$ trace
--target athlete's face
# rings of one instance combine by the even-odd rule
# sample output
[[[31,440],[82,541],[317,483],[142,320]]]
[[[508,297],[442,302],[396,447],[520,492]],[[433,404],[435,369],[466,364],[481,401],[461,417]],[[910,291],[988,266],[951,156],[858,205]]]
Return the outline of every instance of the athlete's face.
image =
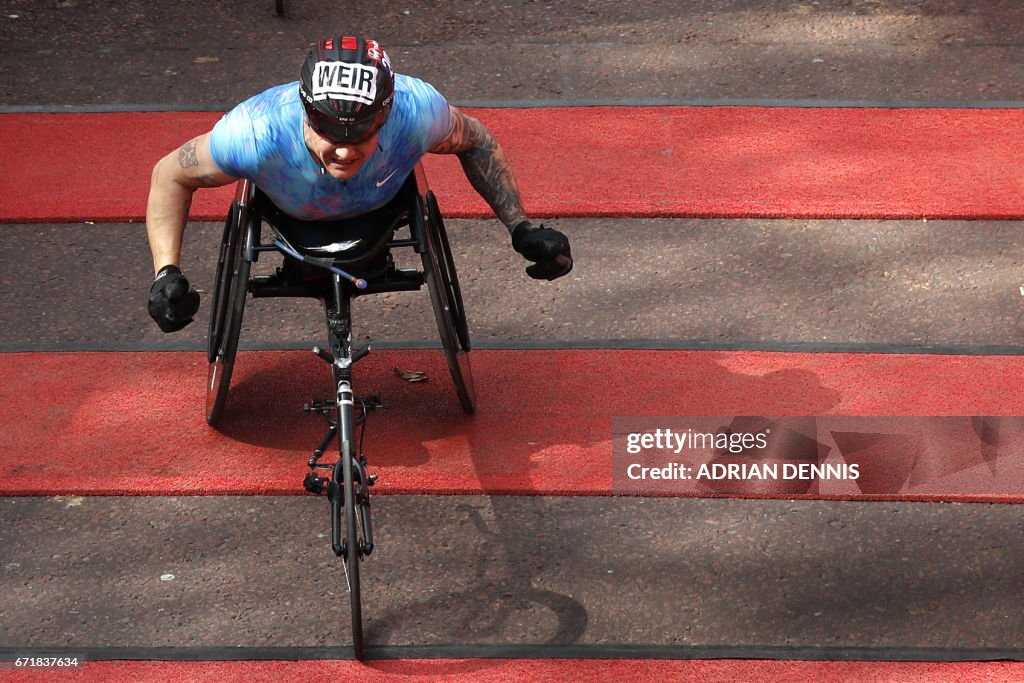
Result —
[[[375,133],[369,138],[354,144],[334,142],[318,133],[304,121],[303,125],[306,144],[313,156],[330,176],[339,180],[347,180],[355,176],[363,164],[373,153],[377,145],[379,133]]]

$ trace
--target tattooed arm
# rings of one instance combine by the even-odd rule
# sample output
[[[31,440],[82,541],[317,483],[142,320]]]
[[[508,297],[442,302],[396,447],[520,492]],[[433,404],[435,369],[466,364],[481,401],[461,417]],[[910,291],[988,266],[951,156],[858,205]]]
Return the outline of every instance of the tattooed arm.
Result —
[[[510,232],[513,249],[534,264],[526,268],[527,275],[536,279],[554,280],[572,271],[573,263],[569,242],[566,236],[557,230],[534,225],[526,218],[515,177],[505,153],[487,129],[479,121],[462,113],[456,107],[450,107],[452,115],[450,127],[444,138],[428,151],[440,154],[457,154],[467,177],[476,190],[488,203]]]
[[[203,187],[218,187],[233,182],[238,179],[221,171],[211,157],[209,149],[209,133],[189,141],[160,160],[153,169],[146,216],[147,231],[153,259],[154,272],[159,272],[165,265],[179,265],[182,240],[193,194],[196,189]]]
[[[486,200],[497,216],[511,232],[515,226],[526,219],[516,181],[507,157],[499,144],[482,123],[464,114],[455,107],[451,107],[452,119],[447,135],[428,151],[438,154],[454,154],[458,156],[467,178],[476,191]]]

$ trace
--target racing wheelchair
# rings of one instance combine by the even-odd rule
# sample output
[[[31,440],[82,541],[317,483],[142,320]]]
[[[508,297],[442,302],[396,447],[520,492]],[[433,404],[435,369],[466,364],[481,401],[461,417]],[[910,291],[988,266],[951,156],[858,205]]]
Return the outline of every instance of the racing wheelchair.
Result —
[[[313,297],[321,300],[326,314],[328,348],[313,347],[313,352],[330,365],[336,395],[307,404],[304,411],[321,415],[328,424],[327,432],[309,460],[304,486],[310,493],[325,494],[331,507],[332,549],[342,560],[351,602],[353,649],[357,659],[362,659],[363,639],[359,573],[360,561],[374,550],[368,491],[377,477],[368,474],[362,439],[368,412],[385,406],[378,397],[357,398],[352,387],[352,365],[369,352],[369,346],[357,349],[352,342],[351,299],[371,293],[419,290],[426,284],[457,397],[465,413],[474,413],[475,396],[469,359],[470,343],[465,310],[449,243],[436,198],[428,188],[421,164],[407,177],[396,197],[383,207],[354,218],[329,221],[301,221],[285,214],[262,192],[247,180],[240,181],[225,222],[212,297],[208,342],[207,423],[217,425],[226,404],[247,297]],[[282,265],[271,275],[250,275],[252,264],[267,251],[284,254]],[[397,268],[392,250],[411,247],[421,258],[422,268]],[[338,458],[333,464],[319,462],[336,439]],[[264,239],[264,224],[269,226],[268,239]],[[358,439],[356,425],[362,425]]]

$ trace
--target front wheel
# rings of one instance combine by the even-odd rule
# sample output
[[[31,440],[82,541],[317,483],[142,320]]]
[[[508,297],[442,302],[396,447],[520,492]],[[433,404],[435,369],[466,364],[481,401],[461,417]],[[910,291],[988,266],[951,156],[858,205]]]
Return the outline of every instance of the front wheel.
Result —
[[[354,473],[352,449],[350,440],[341,440],[340,459],[334,469],[334,482],[340,482],[342,498],[344,530],[344,538],[341,556],[350,599],[352,636],[354,657],[358,660],[363,659],[363,632],[360,583],[360,562],[362,554],[362,546],[357,532],[361,525],[360,514],[361,510],[357,503],[357,484]]]

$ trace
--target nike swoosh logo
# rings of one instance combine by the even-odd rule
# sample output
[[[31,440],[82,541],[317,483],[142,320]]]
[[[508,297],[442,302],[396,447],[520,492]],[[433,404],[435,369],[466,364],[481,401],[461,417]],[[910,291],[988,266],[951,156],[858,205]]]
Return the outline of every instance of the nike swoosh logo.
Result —
[[[396,172],[397,174],[397,170],[393,171],[387,176],[382,180],[376,181],[376,187],[380,187],[387,183]]]

